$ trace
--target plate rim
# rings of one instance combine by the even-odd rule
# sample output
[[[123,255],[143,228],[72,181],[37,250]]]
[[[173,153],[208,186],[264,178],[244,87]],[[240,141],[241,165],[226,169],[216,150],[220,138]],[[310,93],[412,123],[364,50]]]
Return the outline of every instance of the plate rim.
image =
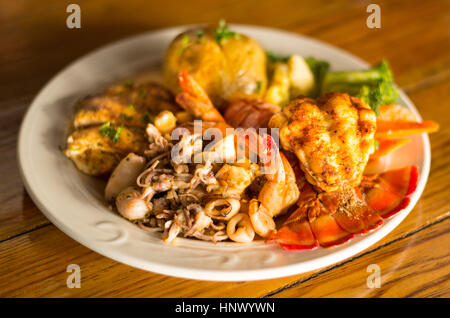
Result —
[[[20,176],[28,194],[39,209],[56,227],[70,237],[93,251],[127,265],[153,272],[170,276],[199,280],[212,281],[249,281],[279,278],[319,269],[343,261],[368,249],[395,229],[412,210],[420,198],[427,182],[430,169],[431,153],[429,139],[427,133],[421,136],[424,149],[422,166],[417,189],[410,197],[411,201],[407,208],[402,211],[376,231],[379,234],[368,237],[342,250],[329,253],[325,256],[299,263],[292,264],[274,268],[269,268],[245,270],[216,270],[185,268],[181,266],[162,264],[115,253],[112,249],[99,246],[85,238],[69,227],[60,222],[54,214],[48,210],[44,202],[39,199],[29,182],[26,173],[26,165],[24,158],[26,140],[25,129],[26,124],[31,121],[31,117],[44,93],[58,78],[63,73],[79,62],[100,52],[109,50],[115,46],[125,45],[127,41],[135,41],[139,38],[149,36],[153,34],[174,31],[199,26],[205,24],[189,24],[149,31],[118,40],[95,49],[74,60],[54,75],[40,90],[34,98],[26,112],[21,123],[17,147],[17,154]],[[241,24],[229,24],[238,29],[251,29],[289,35],[313,42],[327,49],[331,49],[359,63],[364,68],[370,65],[358,57],[340,48],[305,35],[279,29],[261,26]],[[405,93],[400,89],[400,97],[417,116],[421,118],[415,106]],[[320,262],[320,267],[316,264]]]

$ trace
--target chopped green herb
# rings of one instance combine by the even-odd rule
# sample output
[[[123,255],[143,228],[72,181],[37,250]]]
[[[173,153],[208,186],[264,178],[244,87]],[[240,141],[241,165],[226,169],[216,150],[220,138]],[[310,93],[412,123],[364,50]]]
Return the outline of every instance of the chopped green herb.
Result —
[[[120,135],[124,127],[122,124],[121,126],[117,128],[116,132],[112,140],[114,141],[112,142],[118,142],[120,139]]]
[[[256,93],[260,93],[262,88],[262,83],[263,85],[262,81],[257,81],[256,85],[255,90],[254,92]]]
[[[111,122],[105,122],[105,123],[101,125],[100,130],[101,135],[106,136],[108,136],[110,132],[111,128]]]
[[[139,97],[144,98],[147,96],[147,92],[144,88],[140,88],[138,92]]]
[[[375,151],[377,151],[378,150],[380,145],[378,141],[376,140],[374,140]]]
[[[203,38],[204,37],[204,33],[203,30],[198,30],[197,29],[196,34],[198,38]]]
[[[101,135],[109,137],[113,142],[118,142],[120,139],[120,135],[123,129],[123,126],[121,126],[116,129],[113,126],[112,128],[111,122],[107,122],[103,124],[102,124],[100,128],[100,131]]]
[[[186,35],[183,35],[181,44],[181,48],[178,50],[178,54],[182,54],[187,48],[188,47],[190,42],[190,38],[185,34]]]
[[[266,51],[266,55],[269,63],[274,63],[278,62],[287,63],[290,56],[278,56],[274,53],[271,51]]]
[[[231,38],[235,37],[234,38],[238,39],[240,36],[240,34],[230,30],[227,25],[225,20],[221,19],[223,20],[220,20],[218,26],[215,31],[215,34],[216,42],[220,44],[220,42],[224,39]]]
[[[120,116],[125,119],[125,120],[130,121],[133,119],[133,116],[132,116],[122,113]]]
[[[135,106],[133,104],[129,104],[128,106],[127,104],[127,108],[133,110],[135,110]]]
[[[145,123],[149,123],[150,122],[150,118],[148,114],[144,114],[141,118],[141,122]]]
[[[123,84],[123,86],[128,87],[132,87],[134,83],[133,82],[131,79],[127,79]]]

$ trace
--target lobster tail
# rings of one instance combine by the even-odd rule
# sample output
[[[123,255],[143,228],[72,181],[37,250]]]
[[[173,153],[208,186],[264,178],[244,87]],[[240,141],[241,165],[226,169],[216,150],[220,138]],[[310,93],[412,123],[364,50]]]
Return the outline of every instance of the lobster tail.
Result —
[[[416,189],[418,180],[418,170],[416,166],[408,166],[403,168],[389,171],[376,175],[366,177],[362,184],[363,191],[365,192],[365,199],[368,205],[384,218],[388,218],[403,209],[409,204],[410,200],[408,197]]]
[[[405,208],[410,202],[409,195],[417,188],[418,172],[417,166],[408,166],[404,168],[390,171],[377,175],[365,176],[360,188],[353,188],[338,192],[325,192],[317,193],[309,183],[303,187],[297,209],[292,213],[279,230],[271,235],[270,240],[278,243],[285,249],[293,250],[313,248],[317,246],[328,247],[341,244],[349,240],[356,234],[364,234],[380,226],[383,222],[383,218],[388,218]]]

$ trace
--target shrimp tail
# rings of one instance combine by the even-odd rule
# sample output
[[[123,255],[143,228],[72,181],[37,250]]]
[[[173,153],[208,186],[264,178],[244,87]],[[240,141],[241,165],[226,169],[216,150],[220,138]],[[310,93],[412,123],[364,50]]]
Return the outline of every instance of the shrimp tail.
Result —
[[[217,122],[225,122],[225,120],[218,110],[214,106],[207,94],[204,90],[187,71],[181,70],[178,75],[178,83],[182,91],[176,97],[176,102],[184,109],[196,117],[206,121]]]

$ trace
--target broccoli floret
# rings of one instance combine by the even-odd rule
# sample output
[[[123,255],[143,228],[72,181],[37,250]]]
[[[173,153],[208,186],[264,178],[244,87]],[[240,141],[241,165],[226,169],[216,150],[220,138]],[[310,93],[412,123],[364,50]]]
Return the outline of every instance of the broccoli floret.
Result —
[[[326,74],[322,88],[322,94],[333,91],[344,92],[356,97],[358,97],[370,105],[373,110],[378,114],[378,107],[381,105],[395,103],[398,98],[398,91],[394,86],[392,73],[387,61],[383,59],[383,61],[369,70],[357,71],[353,71],[333,72]]]
[[[320,93],[323,81],[329,69],[329,63],[325,61],[318,60],[313,57],[309,57],[304,59],[314,76],[314,86],[310,93],[309,92],[310,97],[317,98],[320,94]]]
[[[276,63],[278,62],[287,63],[287,60],[288,62],[290,56],[280,56],[275,54],[274,52],[270,51],[266,51],[266,56],[269,63]]]

